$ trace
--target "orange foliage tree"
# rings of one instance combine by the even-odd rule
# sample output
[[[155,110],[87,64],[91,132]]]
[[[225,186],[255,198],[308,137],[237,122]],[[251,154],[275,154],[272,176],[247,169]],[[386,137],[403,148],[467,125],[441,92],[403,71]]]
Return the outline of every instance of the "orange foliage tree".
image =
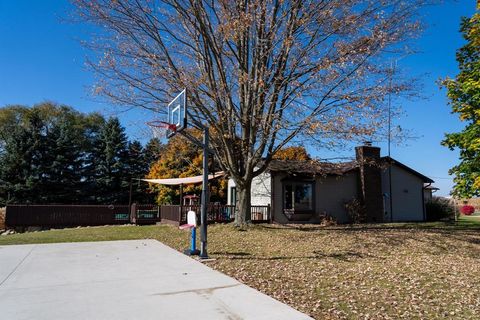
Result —
[[[273,157],[273,159],[284,160],[294,160],[305,161],[312,160],[310,156],[307,152],[305,148],[302,146],[291,146],[289,147],[283,148],[278,151]]]
[[[202,150],[184,137],[180,135],[176,135],[175,137],[171,138],[160,156],[159,160],[151,165],[147,179],[178,178],[196,176],[202,174]],[[176,204],[180,202],[180,187],[151,184],[150,191],[157,194],[157,204]],[[225,179],[210,180],[210,200],[213,202],[225,200],[227,183]],[[185,185],[183,189],[184,194],[195,194],[200,195],[201,191],[201,185]],[[199,130],[189,129],[189,133],[198,139],[202,138]]]

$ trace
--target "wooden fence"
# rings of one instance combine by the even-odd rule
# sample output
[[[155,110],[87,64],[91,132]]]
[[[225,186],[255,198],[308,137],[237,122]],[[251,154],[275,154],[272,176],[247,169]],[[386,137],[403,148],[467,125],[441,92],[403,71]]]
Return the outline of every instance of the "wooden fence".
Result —
[[[130,213],[130,222],[140,225],[150,224],[154,224],[161,221],[160,209],[159,206],[152,204],[133,204]]]
[[[6,209],[6,227],[27,227],[31,226],[48,227],[48,228],[55,227],[90,226],[124,224],[130,222],[130,213],[128,205],[8,205]]]
[[[0,230],[4,230],[5,228],[5,208],[3,207],[4,208],[0,208]]]
[[[132,204],[131,210],[128,205],[8,205],[6,209],[6,226],[11,228],[35,226],[48,228],[80,226],[90,226],[124,224],[133,223],[141,225],[146,224],[154,224],[158,222],[180,225],[186,222],[187,211],[194,210],[198,215],[198,221],[200,221],[200,205],[188,206],[170,205]],[[208,222],[230,222],[234,220],[235,214],[235,206],[231,205],[209,204],[207,214]],[[271,217],[270,206],[251,206],[251,213],[252,222],[271,222]]]
[[[160,211],[161,219],[162,223],[166,223],[170,224],[179,225],[182,221],[181,206],[177,205],[163,205],[161,206],[160,207]]]

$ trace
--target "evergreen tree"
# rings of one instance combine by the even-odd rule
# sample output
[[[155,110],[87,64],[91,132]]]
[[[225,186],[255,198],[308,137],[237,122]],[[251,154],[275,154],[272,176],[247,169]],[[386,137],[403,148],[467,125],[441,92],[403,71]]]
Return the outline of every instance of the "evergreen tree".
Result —
[[[83,203],[90,203],[94,204],[97,203],[97,196],[99,191],[99,187],[97,181],[97,166],[100,161],[98,157],[99,155],[101,140],[101,133],[102,129],[105,125],[105,118],[101,115],[97,113],[93,113],[84,117],[82,123],[84,139],[82,149],[82,159],[83,163],[82,170],[81,197]]]
[[[65,110],[54,122],[51,130],[46,138],[47,144],[47,153],[45,158],[48,162],[44,173],[46,178],[43,182],[44,190],[49,191],[46,196],[44,202],[49,203],[77,203],[82,201],[80,194],[81,194],[83,171],[82,147],[84,138],[83,129],[79,123],[79,115],[74,113],[70,110]]]
[[[150,141],[144,149],[139,141],[128,142],[124,129],[117,118],[112,118],[107,121],[100,115],[95,113],[86,115],[78,112],[69,107],[56,105],[51,103],[42,103],[31,108],[20,106],[11,106],[0,109],[0,201],[14,203],[128,203],[130,179],[146,177],[151,163],[157,158],[161,145],[159,141]],[[135,183],[134,198],[140,202],[149,202],[153,201],[147,191],[148,185],[144,183]]]
[[[1,164],[0,171],[1,188],[0,193],[1,201],[2,205],[8,203],[24,202],[28,203],[32,201],[30,189],[26,183],[31,171],[31,166],[32,141],[30,133],[25,127],[18,125],[13,128],[8,136],[2,141],[3,145],[2,152],[0,159]]]
[[[127,139],[125,134],[125,130],[121,125],[118,118],[110,118],[101,129],[97,148],[94,152],[98,160],[96,163],[96,175],[97,191],[96,198],[99,203],[125,203],[128,199],[129,184]]]
[[[165,151],[165,147],[158,138],[153,138],[148,141],[148,142],[145,147],[144,152],[144,159],[146,164],[148,168],[155,162],[160,158],[161,154]]]
[[[142,178],[147,173],[148,169],[145,160],[145,156],[144,151],[142,145],[139,141],[135,140],[135,141],[128,143],[128,167],[129,177],[134,178]]]
[[[139,180],[145,177],[148,173],[149,167],[146,161],[146,154],[144,149],[139,141],[134,141],[129,143],[128,150],[128,169],[130,181],[132,185],[132,201],[140,203],[150,203],[153,201],[153,197],[147,192],[148,185],[146,183]]]
[[[88,172],[87,159],[95,142],[92,138],[98,135],[99,127],[98,123],[103,121],[103,117],[96,115],[84,115],[68,107],[47,103],[43,103],[30,108],[19,106],[11,106],[0,109],[0,178],[2,183],[0,189],[0,200],[4,203],[8,200],[19,203],[68,203],[87,202],[85,187]]]

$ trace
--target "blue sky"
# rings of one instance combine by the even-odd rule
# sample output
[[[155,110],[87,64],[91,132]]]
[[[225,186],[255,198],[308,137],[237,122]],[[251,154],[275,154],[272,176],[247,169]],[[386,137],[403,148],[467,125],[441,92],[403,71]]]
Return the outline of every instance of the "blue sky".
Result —
[[[108,105],[94,100],[90,95],[91,86],[95,83],[94,76],[84,67],[84,58],[88,53],[79,45],[79,40],[87,37],[88,33],[85,26],[63,22],[71,8],[67,1],[53,0],[36,1],[28,0],[0,0],[0,106],[11,104],[19,104],[30,105],[47,100],[69,105],[83,112],[99,111],[107,115],[118,115],[127,129],[128,136],[141,139],[145,138],[145,122],[149,117],[144,111],[136,111],[118,114],[116,110]],[[420,53],[402,60],[397,64],[408,73],[414,75],[423,75],[421,79],[423,86],[422,93],[426,98],[416,101],[400,102],[406,114],[394,123],[412,131],[418,138],[391,149],[393,157],[435,180],[441,195],[448,195],[453,184],[447,170],[458,162],[458,152],[453,152],[439,145],[445,132],[459,131],[463,125],[456,115],[451,115],[445,96],[445,91],[438,88],[436,81],[446,76],[455,76],[458,71],[454,53],[463,43],[459,30],[460,17],[472,15],[475,9],[475,0],[448,1],[442,5],[429,8],[423,11],[427,28],[423,35],[414,44]],[[380,144],[383,154],[387,154],[385,144]],[[348,150],[341,156],[352,156],[352,151]]]

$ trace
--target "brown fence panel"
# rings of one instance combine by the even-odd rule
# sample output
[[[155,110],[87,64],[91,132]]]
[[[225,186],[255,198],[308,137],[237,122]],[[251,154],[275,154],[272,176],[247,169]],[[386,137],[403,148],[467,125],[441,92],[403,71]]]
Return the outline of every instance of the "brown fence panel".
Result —
[[[5,208],[0,208],[0,230],[2,230],[6,228],[5,225]]]
[[[160,214],[161,222],[164,223],[171,223],[169,224],[179,225],[181,222],[181,210],[179,205],[161,205],[160,208]]]
[[[89,226],[116,224],[122,224],[129,223],[130,219],[129,214],[129,207],[126,205],[8,205],[6,209],[6,225],[9,227],[27,227],[31,226],[52,227]]]
[[[123,224],[130,223],[130,211],[128,205],[9,205],[6,209],[6,220],[5,222],[7,227],[27,227],[31,226],[52,227],[86,226],[106,225]],[[196,212],[200,223],[200,217],[201,205],[196,205],[190,206],[168,205],[159,206],[150,204],[137,204],[132,207],[134,218],[133,222],[137,224],[153,224],[160,221],[177,225],[185,223],[188,210],[192,210]],[[208,207],[208,222],[230,222],[234,220],[235,214],[235,205],[210,204]],[[267,222],[271,221],[271,217],[270,206],[251,206],[251,216],[252,222]]]

